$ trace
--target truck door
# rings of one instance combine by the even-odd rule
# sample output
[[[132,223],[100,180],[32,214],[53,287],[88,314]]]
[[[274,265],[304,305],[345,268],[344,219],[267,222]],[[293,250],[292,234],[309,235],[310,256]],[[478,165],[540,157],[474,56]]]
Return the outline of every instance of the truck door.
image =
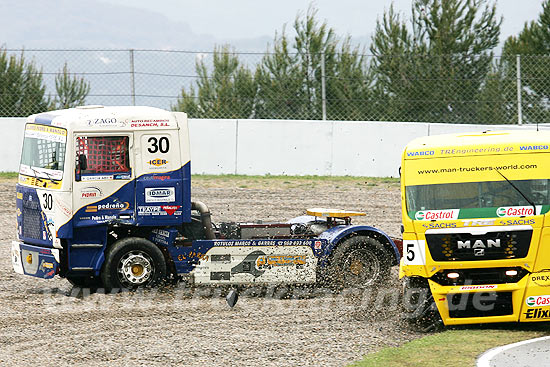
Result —
[[[161,130],[157,131],[136,131],[135,136],[136,142],[139,141],[139,149],[135,149],[137,178],[136,183],[136,224],[143,226],[161,226],[180,225],[189,214],[190,210],[190,192],[185,192],[183,182],[190,179],[189,174],[183,169],[180,153],[180,144],[177,130]]]
[[[75,146],[75,155],[76,165],[73,192],[74,224],[75,230],[80,227],[96,227],[101,224],[112,222],[131,224],[135,221],[135,175],[133,167],[134,163],[130,151],[133,144],[133,135],[129,133],[116,133],[112,134],[76,134],[74,142]]]

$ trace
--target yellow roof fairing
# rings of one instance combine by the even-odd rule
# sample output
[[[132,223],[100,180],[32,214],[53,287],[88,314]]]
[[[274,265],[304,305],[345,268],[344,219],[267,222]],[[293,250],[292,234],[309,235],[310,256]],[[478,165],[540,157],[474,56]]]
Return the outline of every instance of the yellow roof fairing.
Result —
[[[498,155],[519,153],[550,152],[550,131],[488,131],[481,133],[470,133],[438,135],[423,137],[414,140],[407,145],[403,154],[405,160],[414,160],[418,159],[452,157],[469,156]]]
[[[450,158],[419,159],[409,160],[404,166],[403,178],[405,186],[469,182],[500,181],[506,180],[501,176],[503,175],[510,180],[541,179],[550,179],[550,155],[546,153],[534,153],[530,154],[491,155],[470,157],[466,156]]]

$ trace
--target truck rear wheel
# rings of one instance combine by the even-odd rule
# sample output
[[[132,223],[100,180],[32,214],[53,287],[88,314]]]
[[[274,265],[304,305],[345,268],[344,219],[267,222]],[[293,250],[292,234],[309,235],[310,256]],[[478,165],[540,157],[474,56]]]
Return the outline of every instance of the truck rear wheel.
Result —
[[[365,288],[371,286],[376,286],[380,284],[388,277],[391,265],[391,259],[390,255],[384,246],[374,238],[366,236],[358,235],[347,239],[338,245],[334,253],[329,266],[328,277],[328,282],[337,287],[345,287]]]
[[[149,241],[142,238],[131,237],[120,240],[113,244],[106,252],[106,259],[101,274],[101,278],[106,289],[133,289],[156,286],[166,278],[167,272],[167,266],[163,255],[159,248]]]
[[[438,330],[443,327],[443,323],[426,279],[417,277],[405,277],[403,280],[403,317],[410,326],[418,331],[427,332]]]

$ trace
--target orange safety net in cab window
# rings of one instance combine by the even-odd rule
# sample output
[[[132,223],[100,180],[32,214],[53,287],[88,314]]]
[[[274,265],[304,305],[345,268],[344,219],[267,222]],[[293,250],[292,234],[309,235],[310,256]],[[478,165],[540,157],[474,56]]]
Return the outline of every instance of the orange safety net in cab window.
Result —
[[[93,173],[122,172],[129,172],[129,168],[128,137],[115,136],[113,137],[77,137],[77,155],[84,154],[87,158],[87,167],[86,172]]]

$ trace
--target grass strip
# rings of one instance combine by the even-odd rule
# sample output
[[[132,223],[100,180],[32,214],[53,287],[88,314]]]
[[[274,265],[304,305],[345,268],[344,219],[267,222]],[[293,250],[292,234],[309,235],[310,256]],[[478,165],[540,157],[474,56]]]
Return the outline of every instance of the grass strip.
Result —
[[[355,367],[376,367],[380,366],[407,367],[475,366],[475,361],[480,354],[492,348],[524,340],[549,335],[548,322],[535,325],[523,326],[525,325],[506,326],[513,329],[492,329],[483,327],[471,329],[450,330],[424,337],[407,343],[399,347],[387,347],[375,353],[366,355],[364,359],[349,365]]]

